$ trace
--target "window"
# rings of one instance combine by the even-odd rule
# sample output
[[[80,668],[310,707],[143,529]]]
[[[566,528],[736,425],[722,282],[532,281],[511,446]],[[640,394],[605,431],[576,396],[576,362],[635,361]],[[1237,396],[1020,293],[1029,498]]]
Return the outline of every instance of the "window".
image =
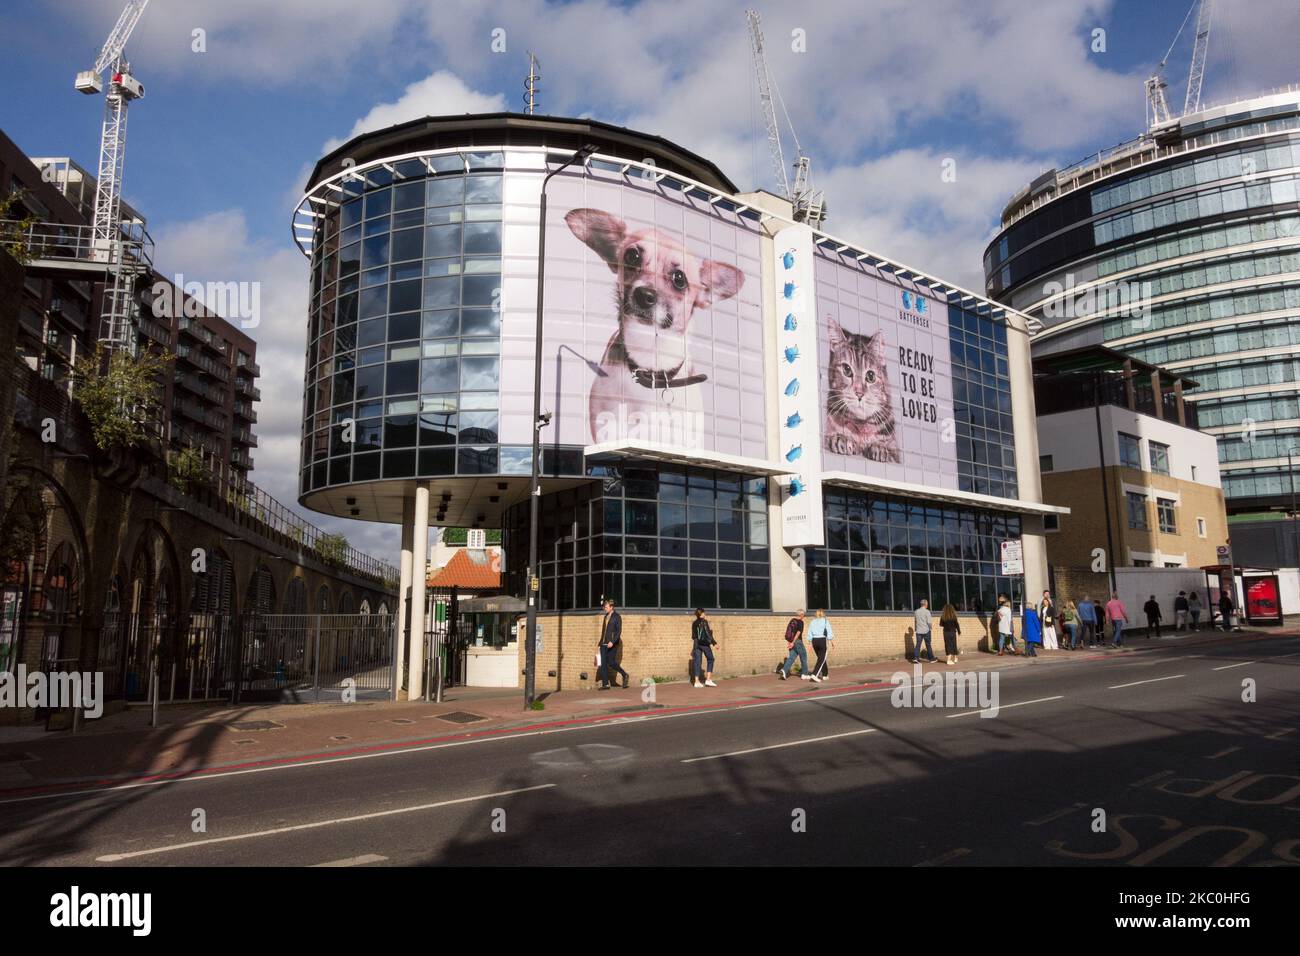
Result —
[[[1163,566],[1166,568],[1179,568],[1183,566],[1179,563],[1173,562],[1165,562]]]
[[[1169,446],[1153,441],[1148,441],[1149,449],[1150,468],[1153,473],[1166,475],[1170,474],[1169,461]]]
[[[1149,530],[1146,507],[1146,499],[1144,495],[1131,492],[1125,492],[1128,518],[1128,528],[1136,530]]]
[[[1120,453],[1120,464],[1124,466],[1139,470],[1141,469],[1140,439],[1122,432],[1118,433]]]
[[[1207,538],[1206,522],[1203,517],[1199,517],[1196,519],[1197,533],[1200,538]]]
[[[1053,471],[1053,455],[1040,455],[1039,459],[1040,471],[1045,473]]]
[[[1173,534],[1177,533],[1175,510],[1176,504],[1173,500],[1162,498],[1157,498],[1157,510],[1159,526],[1159,530],[1163,533]]]
[[[1059,515],[1051,514],[1049,515],[1045,515],[1043,519],[1044,531],[1059,531]]]
[[[1133,560],[1133,566],[1139,568],[1143,568],[1152,567],[1152,561],[1148,560]]]

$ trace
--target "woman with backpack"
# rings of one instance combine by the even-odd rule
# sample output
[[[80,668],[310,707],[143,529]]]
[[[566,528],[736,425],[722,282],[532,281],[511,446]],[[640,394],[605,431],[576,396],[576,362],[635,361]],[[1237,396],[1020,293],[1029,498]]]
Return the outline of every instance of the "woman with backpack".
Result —
[[[714,639],[704,608],[697,608],[692,626],[693,660],[694,677],[693,688],[718,686],[712,679],[715,660],[712,648],[718,642]],[[700,680],[702,656],[707,660],[707,667],[703,672],[706,678],[702,684]]]
[[[951,603],[947,603],[942,610],[939,623],[943,632],[943,636],[948,665],[954,665],[958,663],[958,649],[957,638],[960,633],[960,627],[956,610]]]

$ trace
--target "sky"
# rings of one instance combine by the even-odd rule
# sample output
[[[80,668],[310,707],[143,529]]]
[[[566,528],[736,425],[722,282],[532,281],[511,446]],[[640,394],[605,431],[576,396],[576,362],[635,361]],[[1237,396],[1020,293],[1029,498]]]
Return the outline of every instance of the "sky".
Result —
[[[198,281],[261,283],[261,318],[254,329],[262,375],[253,480],[286,504],[296,504],[309,265],[291,240],[290,217],[315,160],[351,136],[426,115],[522,109],[528,50],[541,61],[540,113],[589,117],[665,137],[714,161],[743,190],[776,186],[749,48],[745,8],[761,13],[769,67],[829,209],[827,231],[967,288],[982,289],[981,256],[1008,198],[1034,176],[1138,135],[1146,123],[1144,81],[1170,48],[1192,0],[811,0],[796,4],[697,0],[152,0],[126,50],[147,95],[130,108],[123,198],[147,218],[160,271]],[[125,0],[7,0],[0,8],[7,90],[0,104],[0,128],[30,155],[68,155],[92,171],[97,163],[103,100],[73,91],[75,73],[91,67]],[[1300,81],[1300,7],[1295,0],[1217,0],[1202,99],[1213,104]],[[305,513],[311,521],[396,564],[397,527]],[[1170,106],[1181,109],[1192,45],[1193,14],[1165,65]]]

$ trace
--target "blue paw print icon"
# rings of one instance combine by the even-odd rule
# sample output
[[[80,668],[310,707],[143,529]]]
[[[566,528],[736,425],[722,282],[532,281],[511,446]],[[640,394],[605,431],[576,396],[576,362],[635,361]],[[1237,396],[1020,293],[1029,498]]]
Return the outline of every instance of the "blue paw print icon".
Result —
[[[799,351],[797,346],[789,346],[784,351],[786,361],[793,364],[799,357]]]
[[[797,477],[791,480],[789,486],[789,494],[791,498],[802,493],[805,487],[803,481]]]
[[[784,268],[789,269],[793,268],[795,261],[795,257],[792,250],[787,250],[783,255],[782,260]]]
[[[796,290],[796,284],[792,282],[786,282],[783,287],[783,296],[787,299],[792,299]]]

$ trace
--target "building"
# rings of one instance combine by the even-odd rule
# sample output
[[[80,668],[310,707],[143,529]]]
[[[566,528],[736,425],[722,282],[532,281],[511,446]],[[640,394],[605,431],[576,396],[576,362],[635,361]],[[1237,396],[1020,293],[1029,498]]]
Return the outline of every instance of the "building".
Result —
[[[1197,568],[1221,563],[1217,549],[1229,542],[1215,437],[1195,429],[1194,406],[1183,400],[1183,392],[1197,383],[1098,346],[1036,358],[1034,379],[1040,468],[1044,501],[1070,506],[1070,515],[1045,517],[1046,549],[1051,567],[1091,568],[1097,563],[1103,571],[1124,567]]]
[[[13,198],[0,222],[0,442],[0,669],[100,671],[110,699],[143,700],[157,675],[163,700],[217,698],[299,685],[302,675],[275,658],[294,645],[292,634],[268,641],[269,615],[394,610],[396,570],[327,536],[248,481],[257,374],[256,345],[248,336],[152,270],[152,244],[140,214],[125,207],[122,264],[132,278],[132,345],[173,355],[172,377],[160,383],[160,410],[141,445],[100,447],[75,395],[71,373],[76,361],[92,353],[98,339],[108,266],[89,243],[89,199],[95,184],[67,159],[38,166],[0,132],[0,197]],[[167,453],[190,447],[203,449],[208,473],[180,477]],[[0,721],[29,720],[31,710],[3,708]]]
[[[1216,437],[1236,561],[1261,566],[1297,565],[1295,537],[1284,512],[1292,507],[1295,452],[1300,438],[1300,85],[1285,90],[1193,112],[1063,170],[1048,170],[1016,194],[1003,211],[1001,229],[984,254],[986,289],[991,298],[1036,317],[1047,327],[1033,340],[1035,357],[1100,343],[1200,383],[1185,396],[1195,404],[1199,429]]]
[[[895,652],[906,642],[911,610],[922,596],[986,619],[1001,591],[1018,599],[1047,581],[1041,517],[1067,509],[1041,504],[1027,322],[1023,315],[859,246],[792,221],[790,203],[763,192],[742,193],[713,163],[661,138],[589,120],[494,114],[426,118],[355,138],[317,162],[295,217],[295,233],[311,268],[300,502],[316,511],[404,525],[403,567],[423,567],[428,525],[503,528],[506,594],[525,597],[541,188],[549,177],[545,243],[540,598],[546,636],[537,667],[558,685],[585,679],[602,597],[622,604],[640,636],[630,665],[640,673],[676,673],[687,608],[719,609],[719,628],[734,627],[729,667],[770,669],[772,613],[823,606],[841,616],[844,653]],[[1004,544],[1021,544],[1024,565],[1000,562]]]

